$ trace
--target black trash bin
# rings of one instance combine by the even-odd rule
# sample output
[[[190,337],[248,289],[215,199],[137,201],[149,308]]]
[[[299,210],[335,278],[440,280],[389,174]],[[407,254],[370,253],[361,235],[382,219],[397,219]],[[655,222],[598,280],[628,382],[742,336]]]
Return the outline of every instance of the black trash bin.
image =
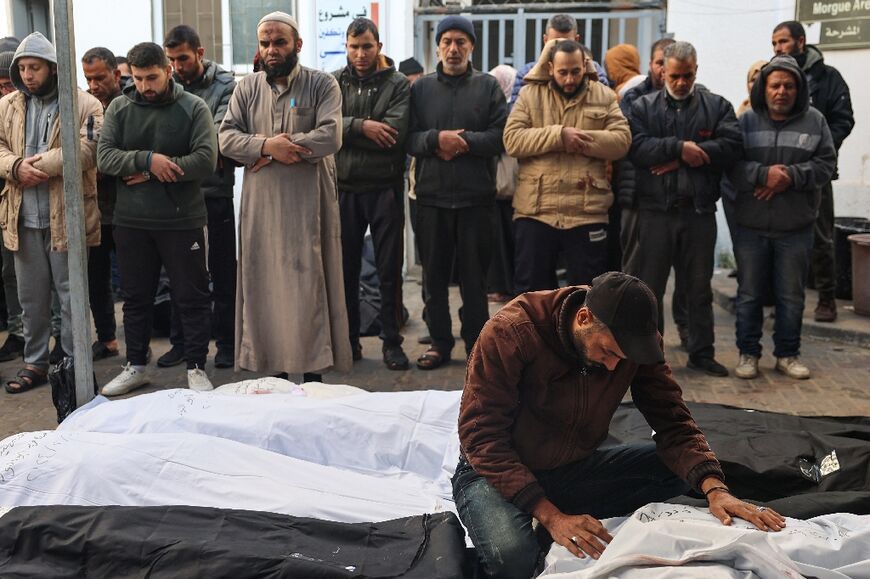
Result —
[[[837,299],[852,300],[852,273],[851,244],[847,237],[854,234],[870,233],[870,219],[859,217],[836,217],[834,237],[836,271],[836,287],[835,294]]]

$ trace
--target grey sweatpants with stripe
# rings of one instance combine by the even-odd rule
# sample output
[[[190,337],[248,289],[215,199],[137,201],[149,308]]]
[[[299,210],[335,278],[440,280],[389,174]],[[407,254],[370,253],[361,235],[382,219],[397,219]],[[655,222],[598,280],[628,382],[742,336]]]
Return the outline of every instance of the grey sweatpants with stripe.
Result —
[[[67,252],[51,251],[51,234],[49,228],[39,229],[19,227],[19,249],[14,254],[19,299],[22,309],[23,332],[25,341],[24,356],[25,363],[47,370],[49,365],[49,342],[51,334],[52,302],[52,282],[60,300],[61,312],[61,343],[65,352],[70,356],[73,350]]]

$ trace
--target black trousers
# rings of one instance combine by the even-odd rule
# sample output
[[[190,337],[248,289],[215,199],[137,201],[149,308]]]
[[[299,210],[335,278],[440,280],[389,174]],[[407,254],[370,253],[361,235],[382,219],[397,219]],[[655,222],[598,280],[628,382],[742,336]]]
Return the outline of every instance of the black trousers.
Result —
[[[514,245],[513,208],[511,199],[496,199],[493,222],[493,251],[487,279],[489,293],[501,293],[514,296]]]
[[[212,198],[205,198],[208,215],[207,239],[208,259],[207,264],[210,276],[212,289],[211,297],[213,302],[212,317],[212,332],[219,350],[234,350],[236,279],[236,234],[233,198]],[[184,342],[184,332],[180,314],[173,298],[171,320],[170,341],[173,346],[182,346]]]
[[[658,299],[659,332],[664,332],[663,298],[671,268],[680,269],[683,275],[687,313],[688,342],[687,349],[691,357],[714,357],[714,325],[711,282],[717,233],[715,214],[711,213],[700,214],[689,208],[672,210],[668,212],[640,210],[638,216],[638,247],[633,269],[626,272],[639,278],[647,284]]]
[[[607,271],[608,259],[607,224],[595,224],[566,229],[558,229],[536,220],[527,218],[521,218],[514,221],[514,228],[516,239],[515,256],[515,285],[518,294],[530,291],[553,289],[558,287],[556,272],[559,253],[563,252],[567,270],[567,281],[569,285],[579,285],[588,284],[597,276]]]
[[[417,238],[421,256],[426,299],[426,320],[432,340],[432,347],[448,356],[455,343],[449,307],[448,289],[455,258],[462,302],[462,307],[460,311],[461,333],[468,355],[489,316],[487,296],[487,273],[492,251],[493,237],[492,231],[493,205],[453,209],[427,206],[417,203]]]
[[[366,229],[371,228],[381,302],[379,317],[382,326],[381,337],[385,346],[401,345],[403,339],[399,332],[403,317],[402,280],[402,266],[404,246],[404,210],[401,188],[389,187],[382,190],[362,193],[339,192],[345,296],[349,323],[349,334],[352,345],[358,343],[360,330],[359,283],[363,245]]]
[[[101,245],[89,248],[88,267],[88,277],[90,306],[99,342],[109,342],[116,339],[116,324],[111,279],[112,274],[111,255],[115,248],[113,233],[113,226],[109,224],[102,224],[101,229]]]
[[[114,233],[121,280],[127,360],[134,365],[145,365],[152,330],[153,304],[161,268],[165,267],[171,283],[173,302],[179,309],[184,335],[184,345],[188,369],[205,367],[211,327],[209,280],[206,262],[205,233],[203,229],[178,230],[148,230],[116,226]]]
[[[821,201],[814,229],[814,241],[811,258],[811,263],[815,287],[818,292],[819,300],[831,300],[835,299],[836,282],[834,234],[835,230],[833,189],[830,181],[821,189]]]

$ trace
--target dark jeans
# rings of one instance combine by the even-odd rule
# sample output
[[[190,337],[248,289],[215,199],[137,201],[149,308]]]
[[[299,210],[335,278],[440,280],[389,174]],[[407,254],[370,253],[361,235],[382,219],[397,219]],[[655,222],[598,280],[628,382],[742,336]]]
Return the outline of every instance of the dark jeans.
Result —
[[[455,343],[449,307],[448,290],[455,257],[462,301],[461,320],[461,335],[465,343],[466,353],[470,352],[489,315],[486,287],[486,279],[492,248],[492,206],[479,206],[457,209],[448,209],[423,205],[418,202],[416,231],[422,261],[426,300],[426,320],[432,340],[432,347],[445,355],[449,355]]]
[[[102,224],[101,229],[101,245],[89,248],[88,267],[88,277],[90,306],[99,342],[110,342],[116,339],[116,325],[114,305],[111,282],[111,255],[115,248],[112,225]]]
[[[205,197],[208,216],[207,236],[208,258],[207,264],[212,286],[211,298],[213,303],[212,320],[212,331],[218,350],[234,350],[236,275],[236,235],[233,199],[224,197]],[[181,317],[174,298],[174,285],[172,295],[170,342],[174,346],[182,346],[185,340]]]
[[[556,270],[559,253],[563,252],[567,270],[567,285],[577,285],[588,284],[597,276],[607,271],[608,257],[607,224],[592,224],[569,229],[558,229],[536,220],[527,218],[521,218],[514,221],[514,229],[516,237],[515,278],[516,290],[518,294],[530,291],[556,289],[558,285]]]
[[[796,356],[800,354],[802,320],[805,302],[805,290],[810,256],[813,240],[813,226],[775,239],[761,235],[757,231],[734,224],[732,228],[732,237],[738,268],[738,291],[736,313],[736,326],[737,346],[741,354],[760,356],[762,351],[761,341],[764,316],[763,309],[768,293],[772,273],[775,303],[774,356],[778,358]]]
[[[646,283],[657,297],[659,306],[659,330],[664,334],[663,300],[671,268],[680,269],[683,274],[687,313],[688,340],[687,349],[691,357],[703,358],[714,356],[714,326],[711,281],[713,271],[715,243],[717,234],[715,215],[711,213],[700,214],[691,209],[678,209],[665,212],[640,210],[638,217],[638,247],[632,270],[625,272],[637,277]]]
[[[640,443],[598,450],[585,459],[551,470],[534,472],[550,501],[565,514],[586,514],[600,519],[625,515],[650,502],[662,501],[688,492],[688,485],[672,473],[657,456],[654,443]],[[531,515],[523,512],[507,500],[488,482],[474,471],[465,460],[461,459],[452,480],[454,497],[459,515],[468,531],[485,575],[501,579],[519,578],[528,579],[533,576],[545,554],[531,526]]]
[[[399,330],[403,320],[402,277],[402,266],[404,246],[404,209],[401,189],[388,187],[382,190],[363,193],[339,192],[345,296],[349,325],[349,335],[352,346],[359,342],[360,324],[359,283],[363,245],[366,229],[370,227],[372,236],[381,302],[379,316],[382,329],[380,336],[386,346],[400,345],[403,340]]]
[[[145,365],[151,335],[154,300],[162,265],[166,270],[172,286],[173,303],[179,308],[184,332],[184,346],[188,369],[205,367],[211,330],[209,280],[206,265],[205,233],[203,229],[177,230],[147,230],[116,226],[114,233],[121,279],[121,290],[123,298],[124,327],[128,362],[134,365]]]
[[[818,292],[819,300],[833,300],[835,296],[836,284],[834,236],[835,227],[834,216],[834,203],[832,185],[830,181],[821,189],[821,201],[814,229],[814,238],[812,250],[812,266],[814,277],[815,287]]]

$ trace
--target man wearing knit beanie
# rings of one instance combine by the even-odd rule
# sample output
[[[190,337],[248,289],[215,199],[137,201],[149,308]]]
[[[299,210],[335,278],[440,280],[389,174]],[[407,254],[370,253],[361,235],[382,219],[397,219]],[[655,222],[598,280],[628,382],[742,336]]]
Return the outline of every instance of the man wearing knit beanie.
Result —
[[[423,265],[427,322],[432,340],[431,347],[417,359],[417,367],[426,370],[435,369],[449,360],[454,343],[448,299],[448,291],[455,254],[463,304],[461,334],[468,354],[489,316],[486,292],[486,275],[490,259],[492,240],[492,214],[495,198],[495,161],[503,151],[502,136],[507,110],[505,97],[495,78],[474,70],[470,60],[476,38],[472,22],[459,16],[449,16],[439,22],[436,33],[439,61],[436,72],[419,79],[411,88],[411,125],[408,141],[408,152],[415,157],[415,190],[417,197],[417,238]]]

